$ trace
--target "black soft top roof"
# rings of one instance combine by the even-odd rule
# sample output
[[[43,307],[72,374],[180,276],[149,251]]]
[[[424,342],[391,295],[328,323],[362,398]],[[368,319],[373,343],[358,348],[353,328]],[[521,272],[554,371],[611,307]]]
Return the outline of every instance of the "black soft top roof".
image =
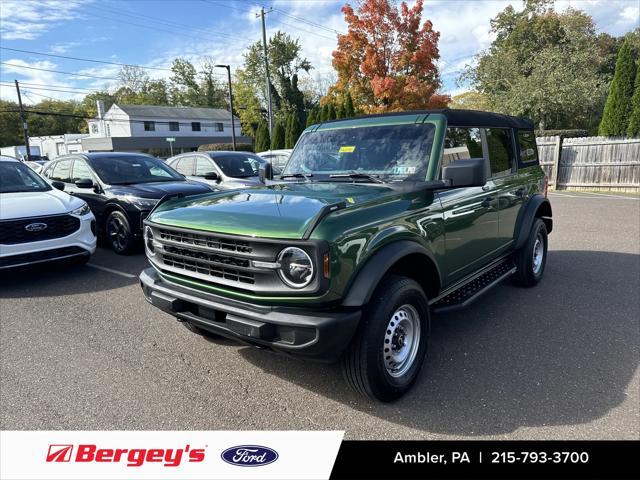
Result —
[[[466,126],[489,127],[509,127],[527,130],[533,130],[534,126],[532,121],[527,118],[515,117],[497,113],[483,111],[454,109],[444,109],[440,110],[432,110],[433,113],[441,113],[447,118],[449,126]]]
[[[447,119],[449,126],[470,127],[507,127],[528,130],[534,130],[533,122],[527,118],[516,117],[498,113],[474,110],[454,109],[444,108],[446,109],[420,110],[384,113],[360,116],[353,118],[355,119],[417,114],[415,115],[434,114],[443,114]],[[340,119],[336,120],[322,122],[322,124],[337,122],[349,121],[354,119]]]

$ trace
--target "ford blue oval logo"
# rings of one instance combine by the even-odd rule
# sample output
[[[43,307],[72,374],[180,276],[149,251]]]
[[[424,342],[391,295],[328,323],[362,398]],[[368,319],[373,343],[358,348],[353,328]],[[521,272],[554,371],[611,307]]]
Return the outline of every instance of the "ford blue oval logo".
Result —
[[[256,445],[242,445],[229,448],[222,452],[221,457],[225,462],[233,465],[247,467],[253,467],[266,465],[275,462],[279,456],[275,450],[267,447]]]
[[[44,230],[48,227],[46,223],[32,223],[30,224],[29,224],[24,227],[26,231],[33,232],[38,232]]]

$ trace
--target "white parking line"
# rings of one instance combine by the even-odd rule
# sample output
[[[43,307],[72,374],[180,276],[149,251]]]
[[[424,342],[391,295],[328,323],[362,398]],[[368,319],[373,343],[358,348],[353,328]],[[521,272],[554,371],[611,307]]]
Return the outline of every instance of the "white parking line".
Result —
[[[632,200],[639,201],[640,197],[628,196],[614,195],[597,193],[591,192],[582,192],[578,195],[574,195],[563,193],[553,192],[549,192],[549,196],[567,197],[572,198],[590,198],[590,196],[594,196],[600,198],[604,197],[607,198],[617,199]]]
[[[97,269],[111,273],[122,276],[126,278],[137,278],[137,275],[130,274],[125,272],[123,272],[105,267],[89,263],[86,265],[94,268]]]

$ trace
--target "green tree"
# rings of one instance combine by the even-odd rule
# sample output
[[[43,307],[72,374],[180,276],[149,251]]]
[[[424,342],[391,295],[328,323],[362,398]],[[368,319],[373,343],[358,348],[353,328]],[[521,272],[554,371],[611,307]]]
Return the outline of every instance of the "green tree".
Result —
[[[329,106],[330,105],[326,104],[322,106],[320,112],[320,119],[318,119],[322,122],[327,121],[329,116]]]
[[[351,118],[355,116],[355,111],[352,98],[350,93],[351,92],[347,91],[345,96],[344,105],[344,118]]]
[[[281,149],[285,148],[285,126],[281,120],[278,120],[275,125],[273,131],[273,136],[271,140],[271,149]]]
[[[263,119],[259,124],[256,132],[255,143],[255,152],[262,152],[270,149],[270,139],[268,127],[267,122]]]
[[[21,121],[18,112],[18,107],[17,103],[3,100],[0,100],[0,147],[9,146],[20,145],[24,144],[22,137]]]
[[[344,113],[344,109],[342,104],[338,104],[335,108],[336,115],[336,119],[340,119],[345,118]]]
[[[569,9],[556,13],[551,0],[526,0],[522,10],[516,11],[512,6],[508,6],[491,20],[491,31],[496,37],[488,50],[478,55],[476,66],[468,68],[461,79],[470,81],[478,92],[486,96],[493,110],[519,116],[530,116],[538,125],[540,130],[551,128],[594,128],[597,124],[606,93],[607,77],[601,73],[604,60],[594,55],[598,48],[598,39],[593,19],[579,10]]]
[[[627,135],[631,137],[635,137],[640,136],[640,67],[636,67],[636,74],[634,92],[631,103],[632,105],[632,111],[629,120],[629,124],[627,130]]]
[[[248,78],[247,73],[242,69],[237,69],[235,73],[235,79],[233,82],[234,106],[239,117],[243,133],[255,138],[258,125],[263,118],[262,113],[262,107],[260,99],[256,93],[252,80]]]
[[[312,108],[309,112],[307,116],[306,126],[308,127],[316,123],[318,123],[317,116],[318,112],[316,108]]]
[[[331,103],[328,104],[327,115],[327,120],[334,120],[337,118],[336,113],[336,111],[334,105]]]
[[[599,135],[608,136],[618,136],[626,134],[632,109],[631,100],[634,94],[634,83],[636,75],[636,66],[631,45],[626,40],[618,53],[614,77],[610,87],[601,122],[599,128]]]
[[[285,139],[285,148],[290,149],[294,147],[296,142],[300,135],[301,131],[300,124],[296,113],[291,113],[288,117],[287,121]]]

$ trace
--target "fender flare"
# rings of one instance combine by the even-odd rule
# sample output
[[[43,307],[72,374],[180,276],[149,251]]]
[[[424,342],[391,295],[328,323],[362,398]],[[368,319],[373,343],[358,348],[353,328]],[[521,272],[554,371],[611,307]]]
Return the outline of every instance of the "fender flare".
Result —
[[[546,205],[551,213],[551,205],[548,199],[540,194],[537,194],[533,196],[521,210],[516,225],[514,236],[514,249],[518,249],[524,246],[531,230],[537,212],[542,205],[546,204]],[[552,226],[552,219],[550,215],[542,217],[549,226]],[[550,233],[552,228],[547,228]]]
[[[400,240],[388,244],[382,247],[369,258],[361,269],[357,272],[347,294],[342,303],[343,306],[354,307],[359,307],[368,303],[376,288],[382,278],[395,263],[404,257],[411,254],[421,254],[428,258],[434,265],[438,275],[438,280],[441,284],[442,277],[440,271],[432,253],[423,246],[415,241],[405,240]]]

